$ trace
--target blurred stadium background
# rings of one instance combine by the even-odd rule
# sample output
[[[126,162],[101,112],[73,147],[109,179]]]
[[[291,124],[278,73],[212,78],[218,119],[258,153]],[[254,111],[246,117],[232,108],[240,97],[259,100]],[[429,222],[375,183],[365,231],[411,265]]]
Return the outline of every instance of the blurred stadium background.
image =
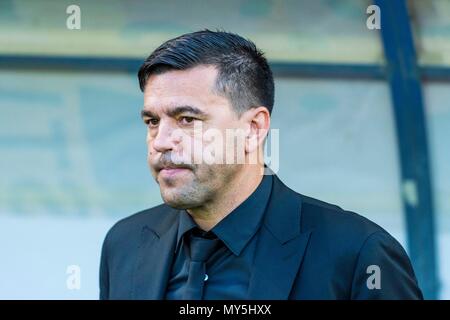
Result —
[[[280,128],[280,177],[298,192],[334,203],[372,219],[393,234],[410,253],[421,287],[428,299],[450,299],[450,0],[315,0],[139,1],[0,0],[0,299],[96,299],[98,295],[98,267],[101,243],[108,229],[119,219],[162,202],[146,164],[145,128],[138,115],[143,102],[135,74],[144,58],[163,41],[186,32],[207,28],[219,28],[238,33],[251,39],[266,53],[276,75],[276,101],[273,116],[273,128]],[[81,30],[68,30],[66,8],[73,3],[81,8]],[[367,6],[377,4],[381,10],[381,30],[367,28]],[[78,291],[67,288],[67,267],[76,264],[81,269],[81,286]]]

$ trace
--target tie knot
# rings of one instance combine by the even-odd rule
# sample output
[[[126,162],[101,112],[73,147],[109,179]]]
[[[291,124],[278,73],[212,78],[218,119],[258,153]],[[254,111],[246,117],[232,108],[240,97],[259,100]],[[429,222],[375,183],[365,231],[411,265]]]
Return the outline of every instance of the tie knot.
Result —
[[[205,262],[217,248],[220,243],[220,239],[216,238],[212,239],[191,235],[190,240],[190,255],[192,261]]]

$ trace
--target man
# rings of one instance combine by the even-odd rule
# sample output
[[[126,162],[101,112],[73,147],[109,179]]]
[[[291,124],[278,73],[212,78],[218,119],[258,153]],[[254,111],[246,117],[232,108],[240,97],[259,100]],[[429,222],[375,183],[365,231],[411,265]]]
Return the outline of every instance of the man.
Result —
[[[150,55],[139,70],[139,82],[144,95],[142,117],[147,128],[148,162],[165,204],[138,213],[120,221],[109,231],[103,245],[100,272],[100,299],[422,299],[409,259],[400,244],[380,227],[357,214],[345,211],[337,206],[307,197],[291,190],[265,167],[262,160],[264,142],[270,127],[270,117],[274,101],[274,86],[272,74],[265,58],[253,43],[235,34],[205,30],[180,36],[163,44]],[[223,138],[228,130],[241,133],[241,143],[230,143],[211,138],[211,130]],[[239,162],[239,151],[244,155]]]

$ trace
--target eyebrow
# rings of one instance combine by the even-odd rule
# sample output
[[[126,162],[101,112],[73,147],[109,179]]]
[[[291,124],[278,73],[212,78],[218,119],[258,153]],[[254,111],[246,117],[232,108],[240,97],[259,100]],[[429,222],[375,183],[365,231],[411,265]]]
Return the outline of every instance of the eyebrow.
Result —
[[[195,107],[185,105],[187,106],[178,106],[169,110],[166,112],[169,117],[175,117],[183,113],[188,113],[199,116],[206,116],[207,114],[203,111]],[[141,117],[150,117],[157,118],[156,114],[149,110],[143,109],[141,112]]]

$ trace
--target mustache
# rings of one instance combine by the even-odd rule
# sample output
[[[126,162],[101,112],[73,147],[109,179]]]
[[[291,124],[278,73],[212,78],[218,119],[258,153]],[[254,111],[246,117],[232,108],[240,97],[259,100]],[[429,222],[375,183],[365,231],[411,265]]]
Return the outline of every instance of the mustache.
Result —
[[[167,168],[175,169],[176,168],[182,168],[187,169],[194,170],[194,168],[193,164],[186,161],[185,160],[176,158],[173,154],[174,153],[163,153],[158,159],[150,160],[150,164],[155,170],[159,172],[161,170]]]

